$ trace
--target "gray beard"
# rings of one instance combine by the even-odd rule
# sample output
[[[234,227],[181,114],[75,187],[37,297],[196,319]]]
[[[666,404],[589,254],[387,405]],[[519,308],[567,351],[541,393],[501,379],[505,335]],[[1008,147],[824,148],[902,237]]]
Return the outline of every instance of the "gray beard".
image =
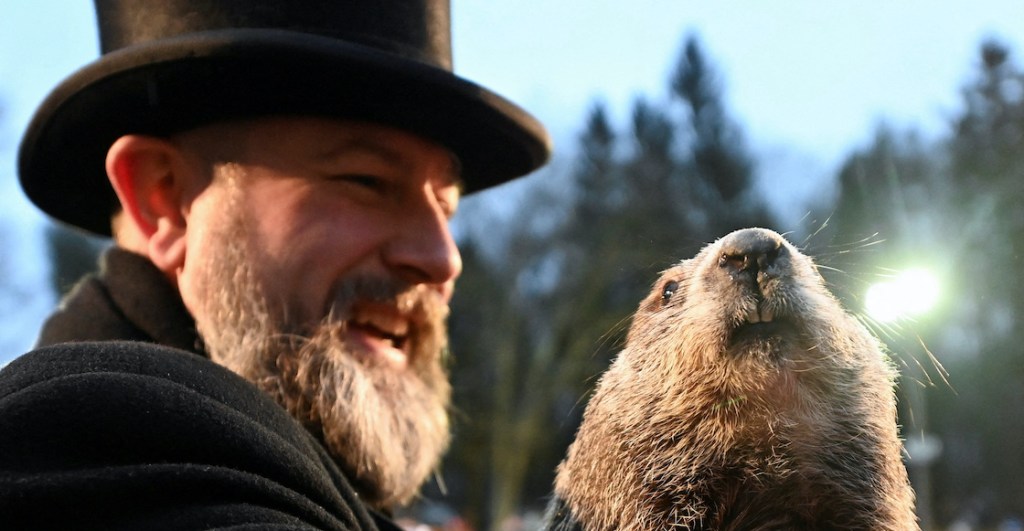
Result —
[[[343,281],[337,288],[333,314],[309,331],[296,329],[272,312],[253,266],[262,263],[248,244],[246,222],[232,205],[226,205],[223,229],[214,236],[220,243],[208,247],[216,254],[205,259],[197,285],[208,295],[204,301],[205,320],[196,324],[212,359],[248,380],[270,395],[322,442],[370,506],[385,507],[409,503],[437,466],[449,443],[449,408],[451,389],[441,358],[446,349],[445,319],[448,308],[438,294],[421,286],[412,289],[387,279],[355,279]],[[356,356],[343,341],[347,307],[357,298],[393,302],[412,311],[408,366],[402,371]]]

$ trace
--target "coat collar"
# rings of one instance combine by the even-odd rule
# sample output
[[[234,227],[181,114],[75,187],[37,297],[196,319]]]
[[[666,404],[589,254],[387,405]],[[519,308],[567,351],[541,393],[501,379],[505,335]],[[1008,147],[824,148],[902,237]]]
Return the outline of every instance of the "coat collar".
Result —
[[[101,258],[99,272],[85,277],[65,298],[58,309],[45,323],[38,342],[39,346],[70,341],[134,340],[156,343],[189,351],[206,356],[196,329],[194,319],[185,307],[177,290],[167,279],[146,257],[114,246],[107,250]]]

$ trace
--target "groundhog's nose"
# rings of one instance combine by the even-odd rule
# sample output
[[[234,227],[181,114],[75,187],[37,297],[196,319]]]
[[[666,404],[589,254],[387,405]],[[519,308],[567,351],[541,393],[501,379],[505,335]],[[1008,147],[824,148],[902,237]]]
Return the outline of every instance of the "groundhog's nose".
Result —
[[[764,272],[773,266],[781,255],[785,253],[785,248],[782,244],[783,238],[778,234],[770,230],[757,228],[737,230],[723,238],[721,242],[721,251],[719,259],[719,266],[728,269],[734,276],[739,273],[746,273],[752,278],[758,278],[758,274]]]

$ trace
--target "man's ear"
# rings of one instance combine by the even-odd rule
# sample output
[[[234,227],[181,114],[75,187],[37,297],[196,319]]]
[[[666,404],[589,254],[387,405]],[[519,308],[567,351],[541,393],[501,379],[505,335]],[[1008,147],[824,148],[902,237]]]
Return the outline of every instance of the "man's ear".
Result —
[[[133,250],[147,255],[156,266],[171,277],[184,265],[188,210],[197,188],[197,180],[205,178],[186,163],[178,147],[165,139],[141,135],[125,135],[114,142],[107,154],[106,167],[108,177],[118,197],[126,217],[125,222],[131,224],[133,230],[140,238],[142,248]]]

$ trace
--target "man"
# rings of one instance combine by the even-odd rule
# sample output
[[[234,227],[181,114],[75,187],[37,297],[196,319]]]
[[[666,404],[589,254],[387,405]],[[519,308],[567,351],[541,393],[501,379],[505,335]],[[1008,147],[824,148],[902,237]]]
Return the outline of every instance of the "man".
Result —
[[[448,442],[449,386],[443,365],[447,303],[462,265],[448,226],[461,195],[525,174],[546,162],[550,148],[544,129],[528,114],[492,93],[451,73],[448,6],[440,0],[284,1],[262,0],[96,0],[103,56],[65,80],[42,105],[25,135],[20,152],[20,180],[28,196],[46,213],[80,228],[113,236],[116,245],[105,254],[100,274],[83,280],[44,326],[39,347],[0,371],[0,528],[113,529],[188,529],[222,527],[349,529],[394,528],[382,513],[411,499],[435,468]]]

